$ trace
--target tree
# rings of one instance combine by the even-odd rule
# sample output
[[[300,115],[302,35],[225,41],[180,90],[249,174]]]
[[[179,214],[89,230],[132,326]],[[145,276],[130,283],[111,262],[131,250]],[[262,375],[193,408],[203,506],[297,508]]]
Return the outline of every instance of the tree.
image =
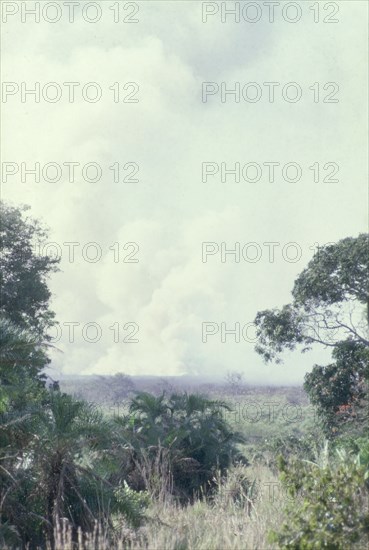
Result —
[[[349,341],[338,343],[333,351],[332,356],[335,362],[326,366],[315,365],[310,373],[306,373],[304,387],[323,422],[323,426],[327,435],[340,435],[340,432],[349,430],[350,435],[361,435],[367,428],[369,368],[369,349],[365,344]]]
[[[34,335],[29,331],[18,327],[7,319],[0,317],[0,413],[17,409],[21,409],[31,402],[40,398],[44,391],[46,376],[41,372],[49,361],[46,354],[47,348],[47,344],[42,341],[38,335]]]
[[[5,545],[5,539],[13,545],[22,536],[18,518],[24,501],[19,491],[28,486],[30,478],[22,464],[30,458],[30,446],[33,442],[38,429],[37,417],[40,410],[47,405],[48,397],[45,382],[46,378],[42,371],[49,361],[47,355],[46,330],[52,323],[53,314],[48,309],[50,294],[46,284],[48,273],[56,269],[57,260],[46,257],[38,257],[34,249],[35,245],[43,242],[46,237],[45,231],[37,221],[22,217],[22,213],[27,210],[10,207],[0,203],[1,224],[0,229],[0,282],[1,290],[0,313],[0,524],[0,546]]]
[[[296,279],[292,293],[294,301],[278,310],[265,310],[258,313],[255,320],[257,330],[258,342],[255,349],[267,361],[281,362],[280,355],[284,349],[294,350],[298,345],[302,345],[302,351],[306,352],[314,343],[332,348],[334,363],[324,367],[315,365],[311,373],[306,374],[304,386],[311,400],[316,405],[328,433],[334,433],[338,431],[337,425],[360,420],[360,410],[367,399],[369,377],[368,372],[369,350],[368,328],[369,320],[369,234],[361,234],[356,238],[345,238],[335,244],[322,247],[309,263],[307,267]]]
[[[85,402],[56,391],[51,394],[50,405],[39,419],[39,436],[34,443],[34,469],[39,485],[38,496],[42,496],[42,516],[46,518],[49,525],[55,526],[62,517],[67,517],[72,524],[80,526],[85,531],[92,531],[95,519],[102,519],[98,515],[108,509],[104,499],[110,500],[114,492],[105,478],[97,474],[97,465],[86,459],[90,450],[97,451],[109,445],[109,425],[103,418],[101,412]]]
[[[369,234],[361,234],[356,238],[346,238],[333,245],[322,247],[309,263],[307,267],[296,279],[292,293],[294,301],[281,309],[265,310],[258,313],[255,320],[258,340],[256,350],[267,361],[280,362],[280,353],[285,349],[293,350],[300,344],[305,352],[315,343],[334,348],[338,342],[347,339],[353,342],[358,342],[368,346],[369,342],[367,331],[369,319]]]
[[[32,548],[38,547],[46,541],[53,542],[54,530],[60,528],[61,521],[67,521],[76,540],[79,527],[84,534],[93,532],[96,524],[113,527],[113,515],[122,514],[132,526],[137,527],[142,520],[146,501],[145,494],[142,498],[125,486],[124,479],[116,475],[112,484],[112,472],[119,467],[114,464],[110,457],[111,448],[115,439],[111,423],[103,417],[102,413],[92,405],[56,390],[51,390],[47,406],[34,412],[34,418],[38,420],[25,453],[19,455],[17,465],[10,480],[7,481],[7,503],[1,508],[0,525],[12,525],[25,547],[30,544]]]
[[[40,373],[47,362],[45,347],[38,337],[23,329],[18,328],[8,320],[0,317],[0,546],[5,547],[5,539],[10,545],[20,540],[20,531],[16,526],[20,512],[20,505],[19,490],[21,486],[27,486],[27,475],[21,465],[29,456],[29,450],[38,428],[38,412],[47,404],[47,391],[44,383],[46,378]]]
[[[119,470],[119,464],[111,460],[110,451],[114,444],[114,431],[110,422],[92,405],[62,393],[57,389],[47,390],[42,369],[48,361],[44,350],[49,344],[42,344],[39,337],[0,317],[0,547],[40,546],[46,539],[52,541],[54,530],[62,518],[67,518],[75,536],[79,527],[85,533],[93,530],[96,521],[110,525],[110,513],[120,513],[135,527],[142,521],[145,500],[124,485],[124,479],[118,475],[112,476],[112,472]]]
[[[0,207],[1,222],[0,229],[0,275],[1,297],[0,312],[21,328],[33,330],[46,338],[47,329],[53,325],[54,314],[49,310],[49,302],[51,293],[47,285],[47,281],[51,273],[56,271],[60,258],[54,258],[37,250],[45,244],[47,237],[47,232],[40,222],[24,215],[29,207],[14,208],[1,202]]]

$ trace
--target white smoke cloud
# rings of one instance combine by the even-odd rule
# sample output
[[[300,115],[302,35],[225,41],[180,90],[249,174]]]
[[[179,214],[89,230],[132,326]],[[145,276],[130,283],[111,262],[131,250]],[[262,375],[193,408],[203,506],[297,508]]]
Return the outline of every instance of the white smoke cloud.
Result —
[[[103,167],[103,178],[93,184],[80,177],[71,184],[65,171],[60,182],[23,183],[16,178],[3,185],[3,199],[31,204],[33,215],[42,217],[51,228],[50,240],[57,242],[63,251],[62,272],[53,278],[54,306],[59,323],[78,322],[73,344],[65,327],[54,358],[55,366],[69,373],[92,373],[173,374],[192,373],[221,375],[228,370],[245,370],[249,381],[298,382],[314,361],[325,362],[324,350],[308,356],[290,355],[284,367],[265,367],[249,342],[221,342],[219,333],[202,342],[202,322],[227,323],[227,327],[252,322],[258,310],[288,303],[293,282],[312,255],[314,242],[323,244],[366,229],[364,149],[365,131],[361,109],[366,83],[363,48],[366,5],[361,2],[340,5],[342,22],[338,25],[315,24],[305,17],[298,25],[282,22],[239,25],[201,22],[201,3],[141,3],[139,24],[122,26],[104,22],[91,26],[80,20],[73,24],[9,24],[4,35],[3,81],[100,82],[105,94],[100,102],[22,103],[11,97],[3,107],[3,127],[9,138],[3,149],[3,160],[32,163],[76,161],[81,165],[93,161]],[[219,97],[204,104],[201,99],[201,81],[234,82],[281,82],[299,82],[308,100],[299,102],[220,103]],[[201,181],[201,162],[229,163],[299,162],[305,171],[302,180],[294,184],[280,181],[240,182]],[[263,252],[260,261],[221,262],[220,252],[202,262],[203,241],[219,243],[258,243]],[[313,103],[310,87],[315,82],[341,82],[340,104]],[[137,82],[140,86],[140,102],[135,104],[114,103],[109,88],[115,82]],[[333,161],[340,164],[340,183],[334,184],[313,183],[310,165]],[[112,163],[137,162],[140,183],[113,183]],[[138,343],[115,343],[113,325],[118,322],[124,338],[133,328],[121,329],[128,321],[139,325]],[[121,258],[134,249],[121,249],[130,241],[139,245],[138,263],[114,263],[114,243],[118,243]],[[81,249],[91,241],[101,246],[101,260],[95,263],[84,260]],[[81,335],[86,322],[101,326],[101,339],[95,343],[86,342]],[[291,241],[301,246],[302,258],[295,263],[286,260],[281,251]],[[265,242],[280,242],[272,263]],[[74,262],[70,263],[67,253],[70,242],[77,242]],[[22,32],[23,50],[15,37]]]

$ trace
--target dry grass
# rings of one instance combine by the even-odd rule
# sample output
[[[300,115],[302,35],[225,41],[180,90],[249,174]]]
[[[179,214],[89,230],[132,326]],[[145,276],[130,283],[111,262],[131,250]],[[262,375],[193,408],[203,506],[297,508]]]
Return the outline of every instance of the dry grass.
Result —
[[[232,477],[225,486],[220,488],[219,494],[213,502],[205,501],[197,501],[192,505],[183,508],[179,508],[172,505],[165,505],[157,510],[158,517],[166,524],[153,522],[144,528],[142,534],[147,541],[147,548],[151,550],[208,550],[212,549],[233,550],[264,549],[271,548],[267,540],[268,531],[278,525],[282,519],[280,502],[273,502],[269,493],[270,482],[274,483],[277,481],[268,469],[261,467],[247,468],[247,476],[251,479],[255,478],[262,489],[251,507],[247,504],[241,505],[232,501]],[[132,549],[137,550],[142,547],[142,540],[133,545]]]
[[[248,468],[240,466],[232,470],[227,481],[220,484],[217,496],[211,500],[197,500],[191,505],[181,507],[167,499],[163,502],[153,504],[148,513],[149,521],[136,532],[122,526],[113,545],[104,534],[102,529],[96,528],[95,532],[82,540],[81,534],[78,545],[73,546],[70,533],[67,528],[56,533],[56,550],[166,550],[265,550],[273,548],[266,539],[269,530],[278,527],[282,520],[281,501],[271,498],[270,487],[278,481],[267,467],[258,465]],[[245,476],[251,481],[255,480],[259,488],[257,496],[240,502],[235,501],[236,483]]]

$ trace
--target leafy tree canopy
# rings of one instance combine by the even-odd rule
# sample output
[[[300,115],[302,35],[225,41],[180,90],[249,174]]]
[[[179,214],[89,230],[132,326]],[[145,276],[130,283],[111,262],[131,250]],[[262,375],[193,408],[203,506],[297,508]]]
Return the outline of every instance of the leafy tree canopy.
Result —
[[[356,238],[348,237],[335,244],[322,247],[309,263],[307,267],[296,279],[292,293],[293,297],[292,303],[284,306],[280,309],[265,310],[258,313],[255,320],[258,339],[256,350],[267,361],[280,362],[280,354],[284,349],[293,350],[299,345],[303,346],[302,351],[307,351],[315,342],[330,347],[335,347],[337,343],[346,339],[368,346],[369,342],[367,334],[369,310],[369,234],[361,234]],[[364,306],[368,310],[364,316]]]
[[[41,373],[48,361],[46,353],[46,346],[39,338],[27,331],[16,326],[7,319],[0,317],[0,414],[7,410],[8,412],[12,410],[21,410],[25,407],[32,401],[40,399],[44,393],[44,385],[46,377]]]
[[[369,368],[369,348],[360,342],[359,343],[348,340],[337,344],[332,354],[335,362],[326,366],[315,365],[310,373],[306,373],[304,387],[323,422],[323,426],[327,435],[333,434],[340,435],[339,431],[349,431],[350,435],[360,435],[367,427]]]
[[[49,302],[51,295],[47,285],[47,281],[50,274],[57,270],[58,258],[53,258],[46,254],[39,253],[40,247],[46,242],[47,232],[40,222],[25,215],[29,207],[16,208],[0,202],[0,209],[1,222],[0,229],[0,277],[1,297],[0,312],[21,328],[32,329],[45,336],[47,330],[53,323],[54,314],[49,310]]]

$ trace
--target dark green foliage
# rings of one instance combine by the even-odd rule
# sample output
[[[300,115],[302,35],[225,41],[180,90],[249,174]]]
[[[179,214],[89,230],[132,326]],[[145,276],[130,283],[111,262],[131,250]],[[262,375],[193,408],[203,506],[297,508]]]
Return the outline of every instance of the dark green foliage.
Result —
[[[146,518],[144,514],[145,511],[150,502],[150,498],[148,493],[135,491],[129,487],[126,481],[123,481],[114,491],[114,497],[119,506],[120,512],[121,510],[132,526],[136,528],[140,526]]]
[[[336,362],[326,366],[314,366],[312,372],[306,374],[304,387],[309,395],[311,401],[316,407],[327,435],[338,435],[344,431],[350,430],[352,435],[352,430],[367,431],[368,407],[369,357],[369,348],[361,343],[356,343],[349,340],[337,344],[332,355]]]
[[[291,305],[286,305],[280,310],[265,310],[258,313],[255,319],[255,323],[257,327],[258,344],[255,346],[255,350],[262,356],[266,362],[274,360],[276,363],[280,363],[279,355],[284,349],[293,350],[300,344],[308,343],[302,325],[303,317],[297,308]]]
[[[25,507],[28,490],[32,484],[32,480],[28,475],[26,469],[22,468],[21,464],[30,460],[30,447],[38,430],[38,414],[40,410],[47,402],[47,393],[41,371],[47,362],[47,358],[39,338],[22,329],[18,328],[12,323],[0,317],[0,504],[0,545],[4,544],[4,540],[14,541],[14,537],[21,537],[19,526],[32,523],[30,514]]]
[[[350,237],[343,239],[336,244],[328,245],[320,248],[305,270],[296,279],[293,291],[294,300],[298,303],[311,306],[318,303],[332,304],[355,299],[365,305],[368,305],[369,285],[369,234],[361,234],[356,238]]]
[[[322,465],[294,458],[287,460],[280,456],[279,465],[282,482],[285,488],[284,504],[286,508],[287,519],[278,531],[271,534],[271,542],[277,543],[279,548],[285,548],[297,550],[314,550],[320,548],[328,548],[332,550],[345,550],[349,548],[367,548],[369,532],[369,502],[368,463],[363,464],[363,457],[368,457],[368,443],[361,441],[362,450],[355,456],[349,453],[339,453]]]
[[[0,313],[13,322],[20,328],[31,329],[45,337],[47,330],[53,323],[53,314],[49,309],[49,302],[51,295],[47,282],[49,275],[56,270],[59,259],[39,252],[38,247],[46,242],[47,232],[37,220],[23,216],[28,207],[16,208],[0,203],[0,276],[1,298]]]
[[[123,435],[132,451],[132,459],[137,469],[152,466],[158,456],[167,464],[166,475],[169,476],[173,494],[184,500],[191,498],[201,489],[206,491],[210,486],[215,470],[224,471],[238,455],[236,444],[243,439],[233,431],[223,418],[223,411],[229,409],[225,403],[208,399],[203,396],[194,394],[173,394],[168,397],[163,394],[158,397],[142,391],[131,400],[130,415],[117,420]],[[142,475],[136,478],[136,484],[143,483]]]
[[[96,523],[112,527],[114,514],[121,513],[135,528],[142,522],[144,509],[147,505],[147,496],[138,495],[124,484],[124,479],[118,477],[112,484],[112,473],[118,466],[105,460],[115,439],[112,427],[93,406],[56,391],[51,391],[48,405],[33,412],[37,426],[16,468],[10,473],[13,483],[1,513],[1,524],[11,524],[25,546],[28,542],[33,548],[47,539],[52,541],[54,528],[62,519],[67,520],[76,537],[78,526],[85,533],[93,531]]]
[[[0,317],[0,414],[6,410],[9,414],[12,411],[20,410],[33,401],[42,397],[46,378],[41,372],[47,364],[48,360],[46,353],[47,346],[40,339],[40,337],[18,327],[4,317]]]

